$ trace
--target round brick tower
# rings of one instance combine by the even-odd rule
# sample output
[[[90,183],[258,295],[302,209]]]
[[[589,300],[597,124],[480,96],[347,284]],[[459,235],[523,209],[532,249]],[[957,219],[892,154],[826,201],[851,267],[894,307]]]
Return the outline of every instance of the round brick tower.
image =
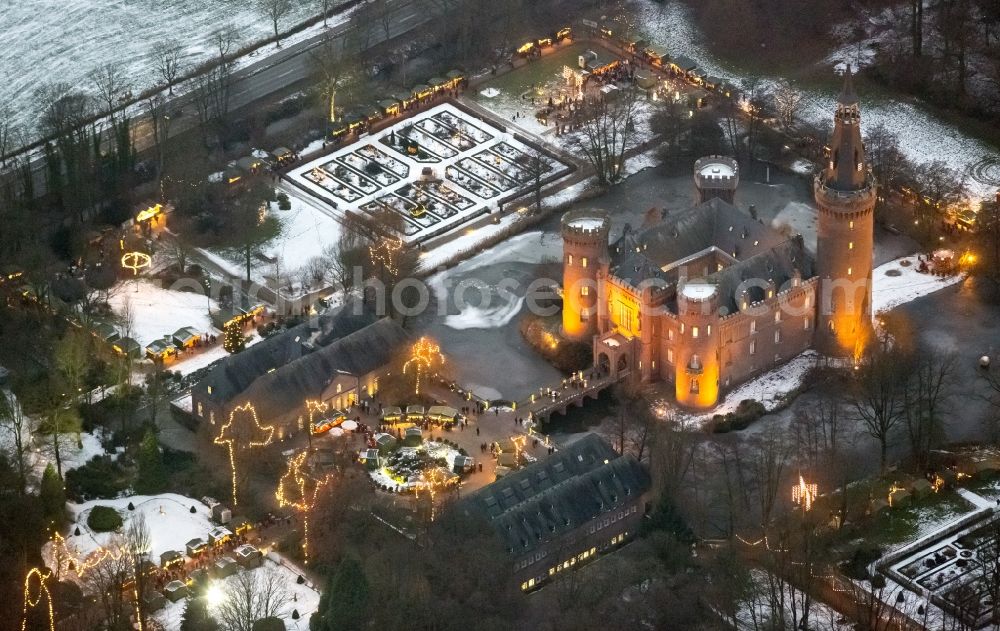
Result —
[[[739,166],[736,160],[726,156],[712,155],[699,158],[694,165],[694,181],[698,195],[698,203],[717,197],[732,204],[739,181]]]
[[[842,93],[838,99],[829,160],[824,170],[818,173],[814,181],[814,194],[819,213],[817,241],[816,272],[820,280],[817,307],[816,349],[828,355],[858,358],[863,351],[871,329],[871,302],[873,255],[873,224],[876,195],[876,184],[867,164],[862,140],[858,99],[853,88],[850,68],[848,68]]]
[[[598,276],[602,266],[608,264],[608,241],[610,222],[604,211],[584,209],[568,212],[563,216],[561,224],[564,254],[562,333],[565,337],[576,340],[590,340],[598,331]]]
[[[718,355],[718,322],[719,294],[715,284],[690,282],[681,287],[677,295],[678,318],[683,328],[680,333],[675,362],[675,394],[677,402],[682,406],[700,409],[710,408],[718,402],[720,370]]]

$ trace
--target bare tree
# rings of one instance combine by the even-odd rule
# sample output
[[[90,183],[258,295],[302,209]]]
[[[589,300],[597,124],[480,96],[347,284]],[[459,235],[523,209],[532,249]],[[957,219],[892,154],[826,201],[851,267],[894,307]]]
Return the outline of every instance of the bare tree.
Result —
[[[627,89],[613,98],[603,98],[591,101],[583,105],[580,113],[583,118],[580,128],[574,138],[574,143],[585,156],[595,170],[599,183],[607,185],[617,181],[621,175],[626,152],[635,146],[636,115],[638,110],[638,93],[632,89]]]
[[[878,442],[880,455],[880,472],[884,473],[887,465],[888,449],[894,438],[895,431],[904,417],[902,384],[905,368],[901,353],[881,344],[876,344],[858,368],[853,385],[851,399],[853,408],[858,419],[863,425],[868,434]]]
[[[0,106],[0,170],[3,170],[7,163],[8,157],[25,143],[25,139],[19,125],[15,122],[13,110],[9,108]]]
[[[146,592],[150,582],[147,567],[150,561],[148,557],[151,549],[151,534],[143,513],[137,512],[130,519],[124,537],[124,548],[127,553],[132,586],[132,596],[135,614],[139,622],[139,628],[145,628],[146,619],[148,614],[143,596]]]
[[[69,83],[53,83],[40,86],[35,93],[35,101],[41,105],[38,127],[38,131],[44,136],[62,137],[68,134],[82,125],[91,114],[91,100],[85,93],[74,89]]]
[[[901,175],[907,166],[907,161],[899,147],[898,137],[882,123],[880,122],[868,128],[865,140],[865,149],[873,172],[880,186],[886,190],[896,190]]]
[[[317,0],[317,3],[321,11],[321,14],[323,18],[323,26],[326,27],[328,23],[329,11],[333,3],[333,0]]]
[[[786,131],[790,129],[794,124],[802,99],[802,93],[792,87],[788,81],[781,81],[775,90],[773,95],[778,115],[779,122]]]
[[[107,555],[84,575],[88,591],[94,594],[99,601],[105,625],[109,629],[126,628],[129,615],[126,610],[127,599],[125,588],[132,571],[130,556],[125,553],[125,543],[120,535],[114,535],[106,547],[111,553]]]
[[[930,452],[945,436],[943,408],[954,393],[955,375],[957,360],[953,353],[939,357],[929,353],[922,353],[910,363],[907,381],[903,394],[903,413],[912,456],[918,469],[924,470],[929,464]]]
[[[30,418],[24,414],[19,402],[13,393],[0,388],[0,426],[10,437],[11,455],[17,472],[19,491],[22,495],[26,492],[27,484],[28,461],[27,460],[33,424]]]
[[[181,71],[182,63],[181,59],[182,49],[180,45],[173,41],[166,40],[157,43],[153,49],[156,71],[160,79],[168,88],[168,94],[173,95],[173,87]]]
[[[353,61],[342,54],[333,36],[328,33],[324,37],[320,45],[309,52],[313,78],[318,85],[318,93],[322,99],[327,121],[332,122],[336,120],[336,105],[338,92],[351,81],[355,68]]]
[[[255,6],[259,12],[271,21],[273,29],[273,33],[276,40],[276,45],[280,47],[279,34],[279,22],[291,11],[292,7],[291,0],[255,0]]]
[[[534,194],[535,206],[536,212],[541,212],[542,206],[542,180],[547,172],[551,170],[551,165],[546,156],[539,151],[534,151],[518,156],[517,164],[522,168],[524,175],[524,180],[532,182],[532,189]]]
[[[227,631],[253,631],[253,623],[263,618],[281,615],[291,600],[284,584],[284,578],[277,572],[269,568],[261,568],[253,571],[244,570],[228,581],[228,591],[226,600],[218,607],[218,617]]]
[[[113,127],[115,122],[114,111],[130,93],[130,81],[123,65],[118,62],[106,62],[94,69],[89,76],[93,84],[104,111],[108,114]]]

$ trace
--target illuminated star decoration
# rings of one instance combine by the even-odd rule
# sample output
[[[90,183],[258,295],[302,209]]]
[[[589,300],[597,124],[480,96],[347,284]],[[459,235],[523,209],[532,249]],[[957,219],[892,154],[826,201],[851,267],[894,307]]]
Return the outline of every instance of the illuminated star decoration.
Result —
[[[419,394],[421,382],[425,373],[431,371],[434,365],[444,362],[444,356],[440,353],[440,348],[437,344],[425,337],[421,337],[412,347],[410,357],[404,364],[403,369],[405,375],[412,366],[415,371],[415,394]]]
[[[289,459],[287,470],[280,480],[276,493],[276,498],[280,507],[288,506],[301,513],[303,520],[303,552],[306,563],[308,563],[309,514],[316,502],[320,490],[330,482],[331,476],[315,477],[307,470],[306,462],[307,452],[303,452]]]
[[[386,237],[379,240],[375,245],[369,246],[370,259],[373,265],[381,264],[392,276],[396,275],[398,270],[397,263],[397,253],[403,248],[403,241],[399,238],[394,238]]]
[[[43,572],[38,568],[34,568],[28,572],[25,578],[24,585],[24,604],[23,609],[21,631],[26,631],[28,619],[28,611],[40,605],[42,598],[45,598],[48,610],[49,627],[49,631],[55,631],[55,626],[54,611],[51,594],[45,582],[51,577],[51,572]],[[37,592],[35,597],[32,597],[32,593],[33,577],[37,582]]]
[[[232,499],[233,507],[237,507],[237,479],[235,455],[236,449],[262,447],[271,443],[274,433],[274,426],[261,426],[253,405],[249,402],[233,409],[227,422],[221,428],[213,443],[227,447],[230,461],[232,489]],[[252,417],[253,426],[239,427],[248,423],[235,423],[238,414],[247,413]],[[263,436],[263,438],[255,440],[250,436],[255,430]]]

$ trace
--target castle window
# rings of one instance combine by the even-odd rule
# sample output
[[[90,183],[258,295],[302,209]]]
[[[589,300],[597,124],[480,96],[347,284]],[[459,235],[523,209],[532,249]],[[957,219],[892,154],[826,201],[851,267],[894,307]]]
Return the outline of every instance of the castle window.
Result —
[[[776,311],[774,315],[774,321],[776,324],[781,322],[781,313],[780,311]]]
[[[213,390],[212,386],[208,386],[207,389],[207,394],[210,395],[212,394]]]
[[[851,276],[853,271],[852,267],[848,267],[847,270],[847,275],[850,276]]]
[[[854,245],[853,241],[851,242],[849,242],[848,247],[849,250],[853,250],[854,249]]]
[[[756,320],[751,320],[750,325],[750,332],[751,334],[755,334],[757,330]]]
[[[569,254],[567,260],[567,264],[568,266],[572,266],[573,264],[573,255],[571,254]]]
[[[673,329],[668,329],[668,340],[673,341],[675,336],[674,331]]]
[[[199,417],[204,417],[203,409],[203,405],[202,402],[198,402],[197,408]]]
[[[751,340],[750,343],[749,349],[749,353],[751,356],[755,355],[756,351],[756,340]]]
[[[692,338],[698,338],[699,336],[699,327],[693,325],[691,334]]]
[[[803,330],[809,330],[810,326],[810,319],[809,317],[805,317],[803,321]]]
[[[811,297],[807,295],[804,299],[804,306],[808,309],[811,305]]]
[[[342,387],[343,387],[341,383],[338,383],[336,389],[336,391],[339,395],[342,391]]]
[[[849,229],[853,230],[854,228],[854,221],[852,220],[850,221],[849,222]]]
[[[668,363],[673,364],[674,362],[674,353],[672,349],[668,349],[667,352],[667,359]]]
[[[769,289],[767,293],[767,296],[769,299],[773,297],[774,293],[775,292],[771,289]]]
[[[581,289],[581,295],[584,296],[588,296],[590,287],[588,286],[583,286]]]
[[[828,328],[830,332],[834,332],[835,328],[834,322],[832,320],[828,322]]]
[[[712,331],[711,330],[711,325],[707,325],[707,335],[710,336],[711,336]]]
[[[698,394],[699,392],[699,383],[698,379],[692,379],[690,383],[690,392],[693,394]]]
[[[781,339],[781,334],[780,330],[776,330],[774,334],[774,340],[775,344],[776,344],[780,343]]]
[[[588,262],[586,257],[581,257],[581,267],[586,268],[587,266],[587,262]]]
[[[753,244],[754,246],[758,246],[759,244],[759,240],[755,240]]]
[[[683,323],[681,323],[680,328],[680,333],[682,336],[685,332],[685,324]]]
[[[215,424],[215,411],[213,410],[214,411],[210,411],[210,416],[209,414],[211,424]]]

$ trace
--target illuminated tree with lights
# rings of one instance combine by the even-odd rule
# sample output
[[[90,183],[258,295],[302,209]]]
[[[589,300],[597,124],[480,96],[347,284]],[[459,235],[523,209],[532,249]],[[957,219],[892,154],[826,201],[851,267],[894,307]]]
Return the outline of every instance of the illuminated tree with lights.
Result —
[[[444,357],[441,353],[438,345],[426,337],[422,337],[412,346],[409,359],[404,363],[403,370],[404,374],[408,374],[413,371],[415,382],[414,394],[419,394],[421,383],[434,368],[444,363]]]
[[[28,621],[29,611],[39,607],[43,597],[46,601],[49,631],[55,631],[55,620],[52,596],[45,582],[51,577],[51,572],[44,572],[38,568],[34,568],[25,576],[23,598],[23,607],[21,631],[26,631],[28,627]],[[37,582],[37,588],[32,587]]]
[[[317,414],[324,414],[329,410],[330,406],[328,403],[322,401],[312,400],[306,400],[306,408],[309,415],[307,431],[307,435],[309,440],[309,444],[311,449],[313,431],[315,424],[315,419]]]
[[[224,324],[223,337],[223,346],[226,351],[230,353],[236,353],[242,351],[245,347],[245,339],[242,327],[243,323],[241,319],[235,318]]]
[[[297,511],[301,514],[303,522],[303,540],[302,547],[304,559],[308,564],[309,556],[309,514],[316,503],[319,492],[330,482],[330,476],[315,477],[306,463],[308,452],[303,452],[289,459],[287,470],[280,480],[276,493],[276,498],[280,507],[290,507]]]
[[[233,409],[227,422],[220,428],[218,436],[213,440],[215,444],[225,446],[228,450],[231,472],[232,496],[233,507],[238,506],[237,493],[237,454],[253,448],[268,446],[272,441],[274,433],[274,426],[261,426],[254,406],[249,402]]]

